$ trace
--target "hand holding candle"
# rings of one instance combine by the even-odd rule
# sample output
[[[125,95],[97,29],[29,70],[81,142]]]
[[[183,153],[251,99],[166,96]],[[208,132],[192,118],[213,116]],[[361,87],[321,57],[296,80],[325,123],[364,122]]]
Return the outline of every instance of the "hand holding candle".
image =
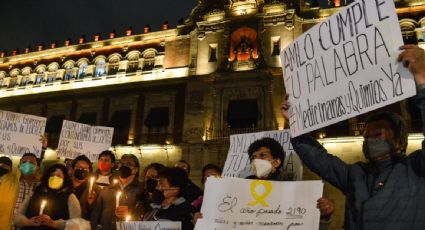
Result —
[[[121,192],[117,192],[116,199],[116,207],[119,207],[119,203],[120,197],[122,193]]]
[[[90,195],[93,189],[93,186],[95,178],[93,177],[91,177],[90,180],[89,191],[89,193]]]
[[[41,203],[39,214],[40,216],[43,215],[44,209],[46,205],[46,201],[44,199]]]

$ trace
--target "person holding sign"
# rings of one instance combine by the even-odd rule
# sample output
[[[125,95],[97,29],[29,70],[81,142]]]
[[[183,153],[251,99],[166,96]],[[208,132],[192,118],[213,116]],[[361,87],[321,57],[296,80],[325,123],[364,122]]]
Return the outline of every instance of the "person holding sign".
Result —
[[[251,163],[251,168],[254,174],[254,175],[247,177],[247,179],[258,179],[262,180],[283,181],[283,163],[285,159],[285,153],[280,143],[274,139],[266,137],[255,141],[250,145],[248,149],[248,153]],[[331,216],[335,210],[334,203],[329,200],[329,199],[321,197],[317,202],[317,207],[320,211],[321,215],[319,230],[324,230],[328,229],[330,222]]]
[[[342,191],[346,195],[345,230],[355,229],[370,230],[381,229],[389,229],[398,230],[406,229],[423,230],[425,225],[425,142],[422,143],[423,148],[407,156],[405,152],[407,145],[407,128],[400,116],[396,114],[380,113],[371,116],[367,122],[364,133],[363,152],[368,161],[367,163],[360,162],[351,165],[347,164],[337,157],[328,153],[317,141],[307,135],[302,135],[291,139],[293,147],[305,164],[314,172]],[[425,51],[415,45],[405,45],[399,48],[403,50],[398,59],[414,76],[418,90],[416,97],[416,102],[422,114],[422,122],[425,122]],[[290,105],[286,98],[281,106],[283,116],[288,120],[288,111]]]
[[[17,194],[19,188],[19,184],[18,177],[16,173],[12,172],[12,162],[10,158],[4,156],[0,158],[0,193],[2,197],[0,200],[0,225],[2,229],[10,229],[12,221],[13,213],[13,208],[16,200]]]
[[[82,217],[87,220],[91,219],[90,218],[90,214],[94,206],[96,199],[97,195],[100,191],[100,188],[96,185],[94,185],[94,177],[92,178],[93,180],[89,181],[89,177],[92,172],[92,165],[90,159],[84,155],[81,155],[75,158],[72,164],[72,176],[73,192],[76,196],[80,203],[82,213]]]
[[[123,221],[128,216],[134,216],[136,211],[136,205],[138,200],[142,194],[142,187],[138,180],[140,164],[138,158],[132,154],[124,154],[121,158],[118,171],[119,171],[118,183],[110,185],[101,190],[91,214],[91,222],[92,230],[101,227],[105,230],[116,230],[116,221]]]
[[[157,187],[153,194],[152,202],[150,205],[150,209],[142,218],[143,221],[159,221],[163,220],[176,221],[182,221],[182,230],[189,230],[193,229],[192,218],[191,214],[193,207],[185,200],[183,192],[188,183],[188,177],[186,172],[182,169],[178,167],[168,168],[170,167],[164,167],[159,173],[159,179]]]
[[[81,217],[81,212],[80,205],[76,197],[72,192],[72,183],[67,173],[66,167],[60,164],[55,164],[46,170],[42,176],[41,183],[35,190],[33,196],[25,199],[19,211],[15,215],[14,224],[22,229],[64,229],[67,220]]]

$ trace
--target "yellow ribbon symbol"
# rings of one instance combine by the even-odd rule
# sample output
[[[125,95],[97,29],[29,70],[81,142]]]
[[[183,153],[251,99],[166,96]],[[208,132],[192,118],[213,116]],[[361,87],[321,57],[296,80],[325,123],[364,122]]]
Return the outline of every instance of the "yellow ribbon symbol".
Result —
[[[251,206],[255,206],[260,203],[263,207],[267,207],[269,206],[265,200],[266,197],[271,193],[272,189],[272,182],[265,180],[253,180],[250,188],[252,196],[254,199],[254,200],[249,202],[247,205]],[[264,187],[264,191],[262,195],[258,194],[256,190],[256,189],[258,186],[262,186]]]

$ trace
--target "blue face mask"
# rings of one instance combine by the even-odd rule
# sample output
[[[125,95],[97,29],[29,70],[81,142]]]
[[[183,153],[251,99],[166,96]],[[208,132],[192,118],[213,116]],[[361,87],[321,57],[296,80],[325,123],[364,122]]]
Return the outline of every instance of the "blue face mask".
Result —
[[[30,175],[34,174],[35,170],[35,166],[34,164],[29,162],[25,162],[25,163],[20,164],[20,170],[23,175]]]

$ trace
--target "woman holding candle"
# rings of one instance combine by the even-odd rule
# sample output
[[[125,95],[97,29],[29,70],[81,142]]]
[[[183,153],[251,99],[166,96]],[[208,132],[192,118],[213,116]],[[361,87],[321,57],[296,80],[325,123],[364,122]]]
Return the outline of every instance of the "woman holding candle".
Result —
[[[94,183],[95,178],[90,176],[92,172],[92,164],[89,158],[84,155],[79,155],[81,156],[76,157],[72,163],[71,170],[71,174],[73,188],[73,192],[76,196],[80,203],[81,207],[82,214],[82,218],[89,220],[91,211],[94,206],[97,196],[100,192],[100,188],[96,185]]]
[[[66,167],[60,164],[55,164],[46,170],[42,177],[40,185],[36,188],[32,197],[26,198],[19,211],[15,215],[14,223],[22,229],[36,230],[64,229],[67,220],[81,217],[81,212],[80,205],[77,198],[72,192],[72,183],[67,171]]]

